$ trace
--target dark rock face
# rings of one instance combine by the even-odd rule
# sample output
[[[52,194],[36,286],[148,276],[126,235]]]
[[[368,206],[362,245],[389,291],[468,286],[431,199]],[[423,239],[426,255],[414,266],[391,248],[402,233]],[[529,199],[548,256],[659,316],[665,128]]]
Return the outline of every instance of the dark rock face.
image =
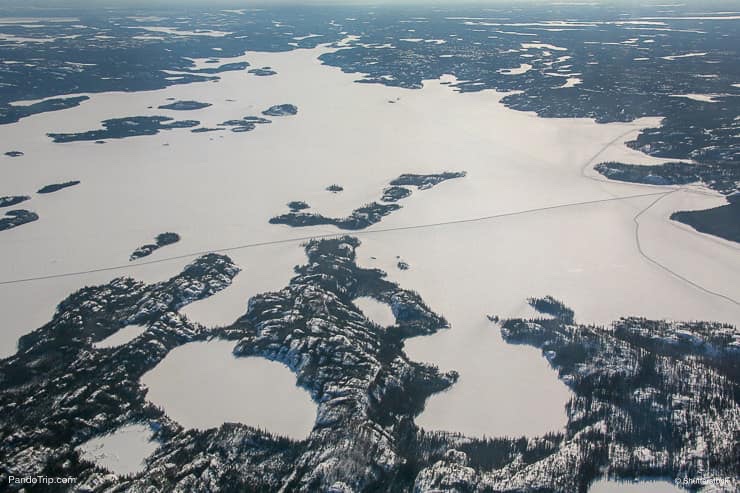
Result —
[[[52,138],[55,143],[64,143],[80,141],[97,141],[105,139],[119,139],[147,135],[157,135],[160,131],[181,128],[193,128],[201,123],[194,120],[173,121],[171,117],[157,116],[134,116],[106,120],[102,122],[103,129],[77,133],[49,133],[48,136]]]
[[[77,180],[73,180],[75,181],[71,181],[55,184],[46,185],[37,191],[38,194],[47,194],[56,192],[61,190],[67,188],[79,185],[81,182]]]
[[[20,157],[24,155],[24,153],[20,151],[7,151],[9,152],[5,152],[4,155],[10,157]]]
[[[136,249],[131,255],[129,260],[132,261],[151,255],[155,251],[165,246],[179,242],[181,238],[177,233],[168,232],[166,233],[162,233],[157,236],[154,244],[146,244]]]
[[[297,115],[298,109],[295,105],[289,104],[282,104],[273,106],[262,112],[263,115],[276,117]]]
[[[159,106],[158,109],[174,110],[179,111],[189,111],[201,109],[213,106],[209,103],[194,101],[175,101],[175,102]]]
[[[36,213],[23,209],[13,210],[5,212],[5,216],[0,219],[0,231],[8,230],[37,220],[40,218]]]
[[[16,205],[25,201],[30,200],[31,197],[27,196],[5,196],[0,198],[0,208],[8,207]]]
[[[372,202],[356,209],[347,217],[338,218],[328,217],[318,213],[307,213],[292,209],[289,213],[271,218],[269,223],[276,224],[284,224],[294,227],[300,227],[330,224],[345,230],[359,230],[380,222],[382,218],[401,208],[396,202],[411,195],[411,190],[398,185],[406,185],[413,186],[420,190],[428,189],[444,181],[465,176],[465,172],[456,173],[446,172],[441,174],[421,175],[404,174],[390,183],[394,186],[385,188],[380,200],[387,203]],[[339,185],[332,185],[326,189],[334,193],[344,190]]]

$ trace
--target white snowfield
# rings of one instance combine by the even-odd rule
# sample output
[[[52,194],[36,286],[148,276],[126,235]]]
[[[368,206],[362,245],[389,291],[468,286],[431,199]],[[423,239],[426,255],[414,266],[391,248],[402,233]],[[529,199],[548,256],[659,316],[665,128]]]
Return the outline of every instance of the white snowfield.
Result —
[[[353,299],[353,302],[362,312],[368,320],[382,327],[388,327],[394,325],[396,321],[390,306],[371,297],[364,296]]]
[[[740,322],[739,245],[704,235],[667,220],[672,210],[708,208],[725,203],[717,194],[691,186],[664,196],[671,188],[608,182],[590,168],[599,161],[613,159],[640,164],[661,163],[623,145],[642,128],[659,125],[658,118],[602,125],[586,119],[547,119],[505,108],[494,91],[460,94],[439,81],[427,81],[423,90],[409,90],[353,82],[362,76],[322,65],[316,58],[329,47],[283,53],[249,53],[220,63],[248,60],[253,67],[270,66],[279,74],[265,79],[242,71],[222,73],[219,83],[197,83],[148,92],[96,94],[77,108],[34,116],[0,128],[0,139],[8,149],[25,151],[23,158],[0,157],[0,195],[34,195],[23,207],[38,213],[41,220],[0,233],[0,282],[116,267],[120,269],[0,285],[0,311],[3,315],[1,356],[13,354],[17,338],[49,321],[57,303],[77,289],[127,275],[151,283],[176,275],[199,252],[290,239],[287,243],[226,251],[243,270],[229,289],[184,309],[189,317],[208,326],[228,324],[246,311],[247,301],[254,294],[284,287],[304,258],[301,244],[307,236],[340,233],[335,227],[293,228],[268,224],[269,217],[287,212],[286,202],[302,199],[324,215],[339,216],[380,197],[383,187],[400,174],[467,170],[467,176],[418,192],[401,202],[404,208],[357,235],[364,244],[358,249],[359,264],[383,269],[404,288],[417,290],[428,304],[451,323],[451,330],[407,341],[409,357],[459,371],[461,380],[448,391],[432,397],[418,421],[425,428],[458,431],[477,436],[538,435],[564,426],[564,405],[570,394],[536,349],[505,344],[487,314],[509,317],[527,313],[526,298],[551,294],[574,309],[579,322],[607,323],[622,316]],[[98,144],[90,142],[53,144],[46,132],[78,132],[98,128],[103,119],[140,115],[168,115],[178,119],[195,119],[210,127],[284,103],[296,104],[298,116],[272,118],[273,123],[247,133],[216,132],[196,134],[184,129]],[[127,262],[132,250],[164,231],[178,232],[183,240],[137,262]],[[184,112],[157,110],[169,98],[213,103],[210,108]],[[42,185],[80,179],[82,184],[48,195],[33,194]],[[405,272],[396,267],[398,255],[412,266]],[[335,182],[345,189],[332,195],[324,189]],[[296,410],[299,421],[309,414]]]
[[[192,342],[172,350],[162,362],[142,377],[141,382],[148,388],[147,399],[163,408],[168,415],[186,428],[208,429],[217,427],[226,422],[241,422],[299,440],[305,439],[311,431],[316,418],[316,406],[307,391],[296,386],[295,375],[283,364],[258,357],[235,357],[232,352],[237,341],[213,340],[206,342]]]
[[[118,475],[124,475],[135,474],[145,469],[145,459],[153,453],[160,444],[152,439],[153,433],[148,424],[136,423],[123,426],[108,434],[95,437],[77,447],[83,458],[109,470]]]

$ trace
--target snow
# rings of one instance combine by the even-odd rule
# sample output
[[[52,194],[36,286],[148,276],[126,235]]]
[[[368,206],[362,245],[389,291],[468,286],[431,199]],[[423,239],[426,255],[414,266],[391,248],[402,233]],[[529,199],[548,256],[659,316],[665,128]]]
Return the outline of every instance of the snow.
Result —
[[[381,302],[371,297],[359,297],[353,300],[353,302],[363,313],[371,321],[382,327],[387,327],[395,325],[395,318],[389,305]]]
[[[707,53],[705,52],[691,52],[693,53],[689,53],[677,55],[673,55],[661,57],[662,59],[669,60],[675,60],[681,58],[698,57],[707,55]]]
[[[523,49],[544,49],[556,51],[566,51],[567,48],[556,46],[551,44],[541,43],[522,43],[521,45]]]
[[[192,319],[210,326],[229,323],[245,312],[250,295],[283,287],[305,257],[300,246],[304,237],[339,232],[328,226],[299,229],[268,224],[269,217],[287,212],[286,202],[303,199],[317,212],[337,217],[378,198],[389,181],[403,173],[469,172],[467,177],[412,194],[400,209],[358,236],[363,243],[358,252],[361,264],[383,269],[405,289],[417,289],[432,309],[451,321],[451,329],[406,343],[407,353],[416,360],[438,363],[443,370],[460,370],[460,382],[432,399],[419,420],[425,427],[485,435],[537,434],[562,427],[568,393],[536,349],[506,345],[485,315],[513,316],[520,313],[527,297],[551,294],[573,308],[579,321],[605,323],[625,315],[740,322],[739,307],[692,286],[641,257],[636,247],[634,216],[656,198],[646,197],[544,210],[553,206],[659,192],[664,188],[604,181],[590,170],[594,163],[617,157],[644,164],[661,162],[623,146],[641,128],[660,125],[659,117],[602,125],[587,119],[545,119],[506,108],[500,101],[505,94],[488,91],[461,94],[439,81],[426,81],[421,91],[353,82],[361,76],[323,65],[316,59],[327,47],[280,53],[252,53],[232,60],[273,67],[279,74],[271,78],[245,77],[243,72],[224,72],[217,83],[196,83],[147,92],[93,94],[81,107],[36,115],[0,128],[0,139],[27,153],[23,159],[0,158],[0,195],[29,194],[46,184],[78,178],[83,183],[63,194],[36,196],[26,204],[41,216],[39,221],[1,233],[0,256],[14,261],[0,263],[0,281],[120,266],[115,270],[0,286],[0,310],[3,314],[2,356],[13,354],[17,338],[48,322],[57,304],[76,289],[126,275],[152,283],[175,275],[200,252],[239,247],[225,252],[243,269],[231,287],[184,310]],[[280,119],[246,134],[198,134],[177,130],[96,145],[89,141],[54,145],[45,133],[83,131],[99,127],[101,119],[162,113],[154,108],[171,98],[212,103],[212,107],[187,113],[207,126],[260,112],[273,104],[291,103],[299,106],[298,116]],[[695,277],[712,290],[738,296],[739,261],[735,249],[669,222],[662,207],[675,205],[676,193],[641,217],[640,236],[646,252],[687,278]],[[183,236],[156,264],[129,264],[131,250],[166,230]],[[506,214],[494,220],[380,233],[374,230]],[[396,267],[398,255],[414,267],[401,273]],[[334,195],[324,189],[335,182],[345,191]],[[717,203],[721,198],[701,195],[703,203]],[[263,243],[286,241],[278,246]]]
[[[719,102],[715,98],[722,96],[721,94],[672,94],[671,97],[681,97],[702,102],[715,103]]]
[[[52,37],[25,37],[13,35],[12,34],[0,33],[0,41],[7,41],[17,43],[46,43],[55,41],[58,38]]]
[[[235,357],[232,352],[237,341],[213,340],[206,342],[192,342],[172,350],[162,362],[142,377],[141,382],[148,388],[147,399],[164,409],[169,416],[186,428],[207,429],[217,427],[226,422],[238,422],[299,440],[306,438],[311,431],[316,417],[316,407],[307,391],[296,386],[296,376],[284,365],[259,357]]]
[[[158,448],[158,443],[152,439],[153,433],[150,427],[145,424],[130,424],[122,427],[109,434],[96,437],[80,445],[77,449],[83,458],[109,470],[118,475],[135,474],[144,470],[145,466],[144,461]]]
[[[100,341],[93,343],[93,347],[100,349],[103,348],[111,348],[124,345],[133,340],[146,331],[146,327],[135,325],[131,325],[120,329],[110,336]]]
[[[212,30],[202,30],[194,31],[180,30],[175,28],[159,26],[126,26],[132,29],[143,30],[151,32],[169,34],[179,36],[196,36],[219,37],[227,36],[233,34],[232,32],[227,32]]]
[[[558,88],[569,88],[574,87],[582,83],[582,79],[579,77],[568,77],[565,83],[561,86]]]
[[[499,70],[499,73],[507,75],[520,75],[525,73],[532,69],[532,64],[521,63],[519,67],[510,69],[503,69]]]

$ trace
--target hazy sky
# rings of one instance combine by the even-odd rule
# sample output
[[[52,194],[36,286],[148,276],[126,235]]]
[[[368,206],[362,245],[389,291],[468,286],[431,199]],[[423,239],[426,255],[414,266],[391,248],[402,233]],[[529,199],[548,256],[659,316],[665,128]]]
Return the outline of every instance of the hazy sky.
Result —
[[[738,2],[735,0],[712,0],[708,1],[696,0],[654,0],[650,1],[640,0],[258,0],[254,1],[234,0],[4,0],[0,2],[0,6],[15,5],[21,6],[40,5],[69,6],[73,5],[98,6],[127,6],[131,5],[142,6],[171,5],[194,5],[220,7],[225,5],[240,7],[260,6],[280,4],[307,5],[348,5],[352,4],[369,5],[390,4],[394,5],[407,4],[445,4],[449,5],[513,3],[531,3],[550,4],[555,3],[568,4],[589,4],[598,3],[607,4],[612,3],[642,5],[674,3],[681,4],[704,4],[708,3],[717,4]]]
[[[236,0],[0,0],[0,8],[5,7],[82,7],[90,8],[135,6],[140,7],[174,7],[178,6],[187,7],[195,6],[217,8],[238,8],[277,5],[402,5],[406,4],[421,5],[439,5],[458,6],[467,5],[524,4],[530,3],[545,4],[614,4],[636,7],[654,5],[677,4],[692,5],[696,7],[707,7],[711,5],[728,7],[738,4],[738,0],[555,0],[258,0],[254,1]]]

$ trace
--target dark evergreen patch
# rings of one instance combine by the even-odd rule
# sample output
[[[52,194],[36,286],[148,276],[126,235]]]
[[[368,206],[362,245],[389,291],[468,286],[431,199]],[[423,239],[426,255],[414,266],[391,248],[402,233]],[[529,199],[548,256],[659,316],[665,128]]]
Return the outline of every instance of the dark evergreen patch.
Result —
[[[291,212],[296,212],[310,208],[309,204],[303,201],[292,201],[287,204]]]
[[[18,122],[20,119],[37,114],[46,112],[57,111],[78,106],[80,103],[89,99],[86,95],[85,96],[72,97],[48,99],[47,100],[25,106],[13,106],[9,105],[5,106],[0,103],[0,125],[5,124]],[[17,154],[18,151],[13,151],[14,154],[6,154],[14,157],[22,154]]]
[[[731,241],[740,242],[740,194],[736,194],[727,198],[730,203],[717,207],[705,210],[693,211],[681,211],[673,213],[670,218],[688,225],[700,232],[713,235],[718,236]]]
[[[0,217],[0,231],[8,230],[38,220],[39,216],[35,213],[27,210],[20,209],[18,210],[14,210],[6,211],[4,217]]]
[[[39,194],[47,194],[56,192],[61,190],[67,188],[79,185],[81,182],[78,180],[72,180],[74,181],[69,181],[61,183],[47,185],[43,187],[36,192]]]
[[[181,111],[188,111],[201,109],[213,106],[209,103],[205,103],[196,101],[175,101],[175,102],[159,106],[158,109],[163,109]]]
[[[272,116],[276,117],[297,115],[298,109],[295,105],[289,104],[282,104],[280,105],[275,105],[262,112],[263,115],[268,116]]]
[[[31,197],[27,196],[5,196],[0,198],[0,208],[9,207],[16,205],[25,201],[30,200]]]
[[[76,133],[49,133],[48,136],[52,138],[55,143],[64,143],[80,141],[97,141],[105,139],[119,139],[147,135],[157,135],[160,131],[181,128],[189,128],[197,126],[201,123],[193,120],[173,121],[173,118],[161,116],[134,116],[106,120],[102,122],[103,129]]]
[[[380,221],[383,217],[400,208],[398,204],[381,204],[377,202],[372,202],[354,210],[348,217],[338,218],[327,217],[317,213],[293,212],[274,217],[270,219],[270,224],[285,224],[295,227],[302,227],[320,225],[333,225],[341,229],[350,230],[357,230],[365,228]]]
[[[404,187],[392,186],[394,187],[389,187],[383,190],[383,194],[381,200],[385,202],[396,202],[407,197],[411,195],[411,191]]]
[[[318,213],[308,213],[292,209],[289,213],[270,218],[270,224],[285,224],[294,227],[300,227],[320,225],[332,225],[345,230],[359,230],[381,221],[383,217],[401,208],[396,202],[411,195],[411,191],[398,185],[409,185],[421,190],[430,188],[446,180],[463,177],[465,176],[465,172],[456,173],[447,172],[440,174],[420,175],[408,174],[402,175],[390,183],[395,186],[385,188],[380,200],[387,203],[372,202],[353,210],[349,216],[338,218],[328,217]],[[344,190],[338,185],[331,185],[326,189],[334,193]]]
[[[146,244],[136,249],[131,255],[129,260],[132,261],[151,255],[155,251],[165,246],[179,242],[181,238],[177,233],[168,232],[159,234],[155,239],[155,244]]]
[[[221,128],[215,128],[199,127],[201,128],[196,128],[191,130],[192,133],[206,133],[218,131],[222,131],[225,129]]]
[[[543,298],[529,298],[527,301],[535,310],[541,313],[551,315],[566,324],[570,324],[574,323],[574,313],[572,309],[568,308],[565,304],[551,296],[547,296]]]
[[[231,132],[248,132],[254,130],[259,124],[270,124],[271,120],[260,117],[252,116],[246,116],[240,119],[228,120],[219,124],[220,126],[231,127]]]
[[[395,187],[402,186],[414,186],[421,190],[432,188],[442,182],[452,179],[461,178],[466,176],[466,172],[446,172],[438,174],[403,174],[389,183]]]
[[[257,68],[249,70],[248,72],[257,76],[272,76],[277,74],[277,72],[271,69],[273,68],[269,67],[263,67],[261,68]]]

